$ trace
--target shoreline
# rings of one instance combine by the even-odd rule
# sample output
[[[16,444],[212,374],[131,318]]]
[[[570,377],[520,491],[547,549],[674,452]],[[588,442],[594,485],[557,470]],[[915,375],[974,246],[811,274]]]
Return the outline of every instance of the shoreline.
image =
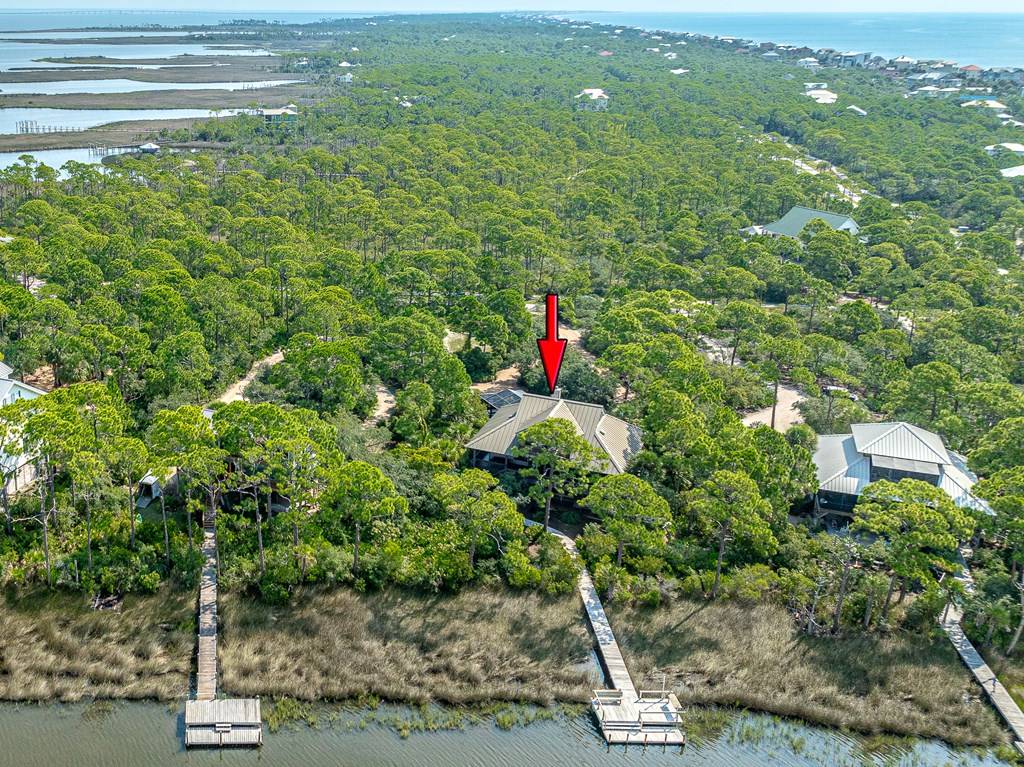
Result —
[[[642,26],[626,21],[618,23],[596,17],[576,16],[577,12],[561,14],[523,12],[527,16],[554,21],[587,24],[597,27],[613,29],[623,28],[655,35],[679,35],[708,42],[734,41],[741,44],[750,44],[754,46],[789,46],[808,49],[814,53],[839,50],[842,46],[837,43],[833,46],[807,42],[780,42],[769,37],[753,37],[739,33],[711,32]],[[986,16],[1024,19],[1024,14],[974,12],[970,13],[942,12],[903,13],[893,12],[761,12],[712,13],[622,11],[622,16],[665,15],[674,15],[698,18],[702,16],[721,18],[727,16],[751,18],[773,17],[773,18],[818,16],[824,19],[845,17],[878,18],[934,16],[939,17]],[[916,55],[908,52],[872,51],[877,55],[891,60],[905,56],[916,58],[920,61],[944,61],[950,59],[944,55]],[[988,64],[981,67],[986,70],[1005,69],[1024,69],[1024,60],[1015,64]],[[609,16],[618,13],[611,11],[593,11],[603,16]]]
[[[230,591],[223,600],[220,657],[224,693],[293,702],[298,707],[380,701],[402,706],[483,707],[523,704],[547,709],[585,704],[592,689],[603,684],[591,665],[591,639],[576,595],[553,600],[506,589],[478,587],[453,595],[425,595],[394,590],[363,595],[346,588],[303,590],[289,606],[268,606]],[[610,615],[627,660],[643,681],[658,680],[662,672],[689,712],[758,712],[810,726],[865,736],[934,739],[956,748],[1007,746],[1010,737],[945,641],[916,635],[862,636],[810,639],[799,634],[785,610],[771,605],[747,606],[737,602],[707,603],[681,600],[656,611],[616,607]],[[95,701],[144,700],[179,705],[187,695],[193,663],[194,594],[166,589],[151,597],[128,597],[122,612],[94,611],[81,599],[70,595],[31,595],[0,604],[0,638],[17,636],[23,643],[0,664],[0,701],[11,703],[57,704]],[[706,642],[710,626],[736,641]],[[686,634],[667,633],[665,623],[686,625]],[[741,638],[757,638],[758,652],[752,653]]]

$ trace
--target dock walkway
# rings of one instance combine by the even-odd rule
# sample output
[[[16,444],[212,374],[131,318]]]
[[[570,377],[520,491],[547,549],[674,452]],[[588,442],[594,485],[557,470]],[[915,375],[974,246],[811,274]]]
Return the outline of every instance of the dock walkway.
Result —
[[[204,561],[201,577],[198,620],[198,640],[196,700],[203,701],[213,700],[216,696],[217,684],[217,550],[215,526],[204,523],[204,536],[202,546]]]
[[[591,576],[584,566],[577,585],[597,647],[597,653],[612,689],[594,691],[591,705],[608,745],[640,745],[685,746],[685,736],[680,728],[679,703],[675,695],[666,691],[638,691],[631,677]],[[574,540],[552,528],[551,533],[557,537],[568,552],[578,556]],[[527,526],[541,526],[537,522],[526,520]]]
[[[951,604],[948,610],[940,620],[941,627],[947,635],[963,661],[1013,733],[1016,749],[1024,755],[1024,713],[966,636],[961,626],[962,611],[956,604]],[[962,569],[957,578],[963,585],[965,592],[969,594],[974,592],[973,578],[966,564],[966,557],[962,556]]]
[[[199,596],[198,617],[197,673],[194,699],[186,702],[185,715],[185,746],[190,747],[256,746],[262,745],[262,727],[260,699],[217,699],[217,575],[218,563],[215,514],[208,510],[204,516],[204,534],[202,548],[204,559]]]

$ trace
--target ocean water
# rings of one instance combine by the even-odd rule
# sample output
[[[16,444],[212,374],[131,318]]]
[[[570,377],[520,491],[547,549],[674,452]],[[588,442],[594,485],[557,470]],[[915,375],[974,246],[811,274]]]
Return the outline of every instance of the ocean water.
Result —
[[[914,13],[699,13],[586,12],[580,11],[562,17],[608,24],[680,32],[690,32],[808,46],[814,48],[828,47],[843,50],[867,51],[887,57],[906,55],[921,59],[951,59],[963,64],[972,63],[983,67],[1012,66],[1024,67],[1024,14]]]

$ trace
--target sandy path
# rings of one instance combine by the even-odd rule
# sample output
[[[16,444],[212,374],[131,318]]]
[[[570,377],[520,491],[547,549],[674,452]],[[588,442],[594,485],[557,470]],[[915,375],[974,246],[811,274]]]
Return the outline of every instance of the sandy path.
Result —
[[[226,404],[236,401],[242,400],[245,388],[266,368],[274,366],[283,360],[283,351],[279,350],[254,363],[245,376],[229,386],[225,392],[216,400]]]
[[[378,385],[375,390],[376,400],[376,405],[374,411],[364,422],[364,426],[369,427],[376,426],[388,419],[394,410],[396,404],[396,400],[394,391],[382,385]]]
[[[796,406],[800,402],[807,398],[795,386],[783,384],[779,386],[776,416],[775,431],[784,432],[794,425],[802,422],[802,416]],[[753,426],[761,424],[770,425],[772,409],[770,406],[749,414],[743,417],[743,423],[748,426]]]
[[[775,429],[780,432],[784,432],[790,427],[803,421],[802,416],[795,406],[807,398],[797,387],[786,384],[780,384],[778,392]],[[732,354],[732,347],[723,342],[704,336],[701,340],[705,357],[710,361],[728,365]],[[749,427],[760,424],[771,425],[772,406],[764,408],[742,416],[743,423]],[[737,356],[735,365],[741,365],[742,361]]]

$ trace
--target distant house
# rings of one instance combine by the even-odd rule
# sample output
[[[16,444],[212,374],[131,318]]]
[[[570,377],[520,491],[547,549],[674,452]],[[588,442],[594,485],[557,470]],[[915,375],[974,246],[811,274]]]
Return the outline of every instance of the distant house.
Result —
[[[836,64],[840,67],[849,68],[860,67],[864,67],[871,57],[871,52],[864,52],[848,51],[839,53],[836,59]]]
[[[820,63],[817,58],[811,57],[805,57],[797,60],[797,66],[814,71],[820,68]]]
[[[959,72],[967,79],[975,79],[980,78],[984,70],[980,67],[976,65],[971,64],[959,68]]]
[[[149,142],[139,146],[139,151],[144,154],[154,154],[158,153],[160,148],[156,143]]]
[[[1001,175],[1005,178],[1015,178],[1024,177],[1024,165],[1010,168],[1007,168],[1000,171]]]
[[[818,219],[824,221],[828,226],[837,231],[844,231],[856,236],[860,229],[856,221],[849,215],[832,213],[825,211],[799,206],[793,206],[783,217],[776,221],[765,225],[748,227],[740,231],[746,234],[777,236],[798,237],[809,222]]]
[[[257,115],[263,117],[265,123],[269,125],[289,124],[297,122],[298,113],[297,108],[294,104],[289,104],[282,108],[270,109],[261,108],[256,111]]]
[[[549,419],[560,418],[569,421],[580,435],[599,453],[599,459],[590,467],[596,472],[604,474],[619,474],[625,472],[629,460],[642,449],[642,433],[639,428],[606,413],[603,406],[535,394],[525,393],[519,400],[499,407],[488,421],[466,445],[472,454],[473,463],[501,469],[525,465],[525,461],[513,457],[512,453],[522,432],[531,426]]]
[[[901,72],[911,68],[917,65],[917,60],[904,55],[893,59],[891,63],[896,70]]]
[[[589,111],[603,111],[608,107],[609,98],[602,88],[586,88],[575,96],[577,103],[577,108]]]
[[[811,98],[820,104],[834,104],[838,99],[838,94],[835,93],[826,89],[813,89],[805,92],[805,95]]]
[[[1024,155],[1024,144],[1013,142],[1003,142],[997,144],[986,146],[985,151],[991,156],[996,156],[1002,154],[1009,153],[1017,155]]]
[[[845,109],[859,116],[865,116],[868,114],[866,110],[856,105],[850,105]]]
[[[32,483],[35,478],[35,469],[30,456],[22,454],[16,455],[0,452],[0,466],[2,466],[3,476],[9,478],[5,489],[10,494],[15,494]],[[45,395],[44,391],[11,377],[14,369],[0,361],[0,407],[7,406],[21,400],[30,400]]]
[[[979,107],[1002,110],[1006,110],[1007,106],[999,101],[992,99],[979,99],[962,102],[961,106],[968,107]]]
[[[971,489],[978,478],[968,469],[964,456],[947,449],[938,435],[905,422],[853,424],[851,434],[821,435],[813,458],[817,471],[819,489],[815,497],[815,514],[850,514],[859,496],[867,485],[878,480],[898,481],[907,477],[924,481],[943,489],[959,507],[989,512],[988,504],[971,493]]]
[[[345,74],[337,76],[336,81],[342,84],[351,84],[354,78],[352,72],[346,72]]]

